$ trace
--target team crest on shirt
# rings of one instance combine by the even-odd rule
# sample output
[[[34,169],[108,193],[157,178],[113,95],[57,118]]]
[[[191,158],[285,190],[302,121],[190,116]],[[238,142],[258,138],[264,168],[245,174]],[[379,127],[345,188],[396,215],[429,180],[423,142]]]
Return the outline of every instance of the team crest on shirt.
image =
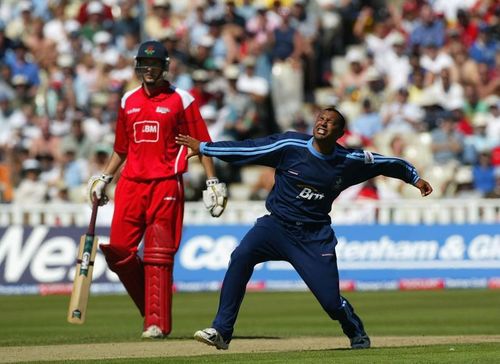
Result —
[[[341,189],[342,188],[343,180],[341,176],[337,176],[335,179],[333,186],[334,189],[337,190]]]
[[[166,107],[163,107],[159,106],[156,108],[156,112],[158,113],[165,114],[171,111],[170,110],[170,109]]]

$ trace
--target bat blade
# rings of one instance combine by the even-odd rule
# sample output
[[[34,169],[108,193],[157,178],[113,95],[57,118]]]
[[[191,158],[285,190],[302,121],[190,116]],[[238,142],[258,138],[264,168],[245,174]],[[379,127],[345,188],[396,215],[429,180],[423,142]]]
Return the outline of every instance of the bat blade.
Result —
[[[83,324],[85,321],[90,288],[92,279],[93,267],[97,249],[98,238],[93,235],[87,234],[81,236],[77,261],[74,281],[68,310],[67,319],[68,322],[74,324]]]

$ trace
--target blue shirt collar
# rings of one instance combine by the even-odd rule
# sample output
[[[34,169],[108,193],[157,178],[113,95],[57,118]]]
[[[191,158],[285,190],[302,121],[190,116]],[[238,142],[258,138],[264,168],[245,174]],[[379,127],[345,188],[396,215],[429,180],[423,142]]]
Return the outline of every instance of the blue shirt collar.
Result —
[[[313,147],[313,143],[314,137],[313,137],[309,139],[307,143],[307,147],[310,153],[314,155],[316,157],[320,159],[327,160],[333,159],[336,155],[337,151],[337,148],[335,147],[332,153],[327,155],[319,152]]]

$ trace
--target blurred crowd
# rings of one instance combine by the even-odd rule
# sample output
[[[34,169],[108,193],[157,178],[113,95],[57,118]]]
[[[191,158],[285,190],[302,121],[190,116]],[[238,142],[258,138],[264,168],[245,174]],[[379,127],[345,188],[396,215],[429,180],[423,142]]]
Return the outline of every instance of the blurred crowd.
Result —
[[[407,159],[435,186],[435,197],[500,197],[500,2],[492,0],[174,0],[1,0],[0,5],[0,203],[84,202],[87,179],[103,170],[112,150],[116,116],[121,95],[140,83],[134,72],[134,57],[141,40],[156,39],[163,42],[170,54],[170,82],[188,91],[197,99],[213,140],[240,140],[288,130],[310,133],[317,110],[325,105],[336,105],[347,117],[348,130],[341,142],[348,147],[360,147]],[[217,162],[219,177],[228,183],[233,199],[263,199],[272,186],[272,169],[236,168]],[[379,178],[349,190],[341,197],[345,199],[380,199],[414,197],[414,191],[398,181]],[[185,178],[188,200],[199,200],[203,181],[195,162]]]

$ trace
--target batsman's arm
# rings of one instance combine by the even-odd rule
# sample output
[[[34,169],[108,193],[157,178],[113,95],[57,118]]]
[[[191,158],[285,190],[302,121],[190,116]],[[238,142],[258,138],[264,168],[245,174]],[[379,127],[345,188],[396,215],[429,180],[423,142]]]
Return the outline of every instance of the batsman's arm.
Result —
[[[95,200],[97,200],[100,206],[104,205],[108,202],[108,198],[105,192],[107,186],[112,180],[115,174],[119,167],[123,164],[126,159],[126,154],[120,154],[115,151],[113,151],[112,155],[102,174],[101,175],[93,176],[89,179],[87,192],[88,194],[88,200],[91,204]]]
[[[107,175],[114,176],[117,171],[125,161],[127,156],[126,154],[120,154],[115,151],[114,150],[106,166],[103,171],[103,174]]]
[[[200,154],[198,157],[205,171],[205,172],[207,179],[216,179],[215,169],[212,157],[205,156]]]

